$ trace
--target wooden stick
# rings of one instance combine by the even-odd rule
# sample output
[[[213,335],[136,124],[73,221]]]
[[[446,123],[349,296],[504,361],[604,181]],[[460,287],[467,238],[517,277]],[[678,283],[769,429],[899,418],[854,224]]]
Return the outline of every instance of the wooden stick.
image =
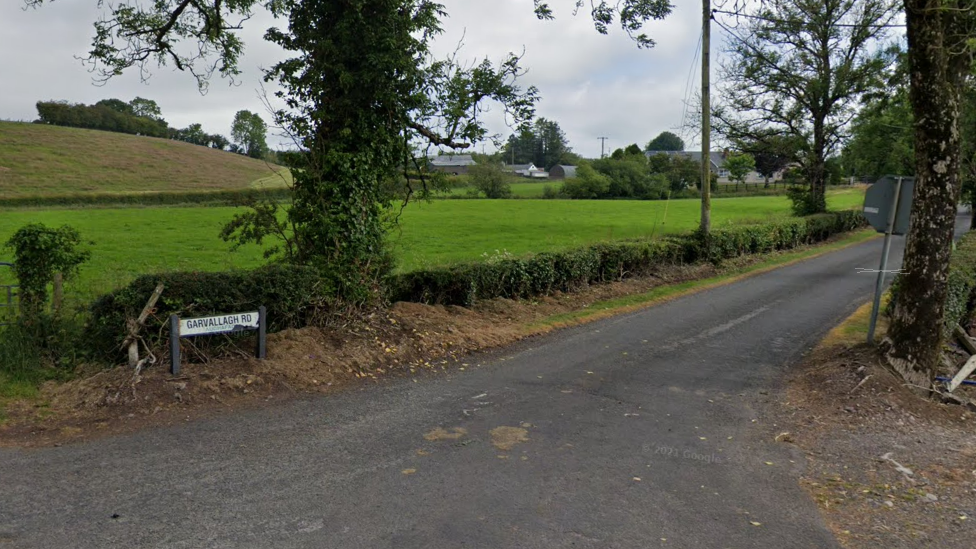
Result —
[[[953,332],[957,339],[958,339],[971,355],[976,355],[976,345],[970,337],[962,327],[957,323],[953,331]]]
[[[947,388],[950,393],[960,386],[965,379],[976,370],[976,355],[970,357],[967,361],[952,379]]]
[[[128,354],[128,363],[130,367],[135,368],[139,362],[137,334],[143,325],[154,307],[164,289],[164,285],[159,283],[138,318],[134,321],[128,321],[129,334],[123,342],[122,347],[127,348]]]

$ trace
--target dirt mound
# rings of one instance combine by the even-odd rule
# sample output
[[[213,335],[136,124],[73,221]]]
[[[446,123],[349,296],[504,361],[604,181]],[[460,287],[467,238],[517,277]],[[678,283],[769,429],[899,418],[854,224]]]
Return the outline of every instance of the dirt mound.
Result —
[[[834,347],[818,350],[800,365],[791,379],[780,407],[791,439],[808,454],[808,471],[800,482],[818,503],[827,521],[843,545],[850,548],[907,547],[972,548],[976,527],[976,415],[961,407],[921,399],[881,365],[875,349],[864,345],[852,348]]]

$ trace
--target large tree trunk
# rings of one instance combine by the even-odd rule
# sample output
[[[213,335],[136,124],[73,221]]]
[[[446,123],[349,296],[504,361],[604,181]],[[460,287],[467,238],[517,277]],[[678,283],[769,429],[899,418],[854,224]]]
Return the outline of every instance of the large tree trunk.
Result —
[[[910,98],[915,116],[915,150],[916,172],[912,218],[907,239],[902,281],[886,344],[889,364],[911,384],[923,388],[931,387],[941,351],[943,317],[957,200],[959,195],[960,139],[958,128],[961,79],[967,65],[963,40],[953,36],[951,18],[961,16],[951,8],[944,8],[940,0],[905,0],[911,74]]]
[[[826,168],[825,164],[826,148],[826,143],[824,123],[824,117],[817,116],[814,120],[814,126],[813,131],[814,135],[813,152],[811,162],[809,175],[810,179],[811,206],[814,213],[826,212],[825,190],[826,184]]]

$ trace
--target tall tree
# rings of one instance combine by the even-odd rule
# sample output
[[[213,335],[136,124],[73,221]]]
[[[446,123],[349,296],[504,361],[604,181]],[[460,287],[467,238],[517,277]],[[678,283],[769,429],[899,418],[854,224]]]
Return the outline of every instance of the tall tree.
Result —
[[[267,125],[259,115],[246,110],[236,112],[231,128],[231,136],[247,156],[254,158],[261,158],[268,149],[266,142]]]
[[[128,103],[134,115],[158,121],[162,121],[162,117],[161,110],[157,103],[153,100],[140,97],[136,97]]]
[[[538,152],[536,158],[536,163],[538,167],[548,170],[554,166],[562,162],[563,157],[571,151],[565,134],[556,122],[542,118],[538,118],[535,124],[535,133],[538,144]]]
[[[732,37],[729,43],[727,60],[721,64],[722,80],[729,83],[721,91],[721,105],[715,110],[716,130],[733,141],[747,140],[774,133],[795,138],[804,145],[793,160],[801,165],[809,182],[808,208],[811,213],[825,210],[826,162],[844,136],[844,127],[853,115],[857,99],[881,85],[883,74],[890,61],[887,56],[874,54],[872,49],[886,33],[886,27],[896,15],[892,0],[766,0],[741,31],[729,30]]]
[[[889,365],[916,387],[931,388],[939,361],[949,265],[957,203],[960,191],[960,115],[963,84],[972,67],[972,48],[971,39],[976,21],[976,3],[972,0],[905,0],[910,74],[910,99],[914,115],[915,177],[913,209],[902,268],[904,272],[888,335],[884,342]]]
[[[725,166],[729,173],[729,178],[735,182],[737,191],[739,183],[744,183],[749,173],[755,170],[755,159],[749,153],[737,153],[731,155],[726,159]]]
[[[505,163],[514,164],[529,164],[535,162],[537,140],[533,128],[529,125],[524,125],[518,132],[510,135],[502,149],[502,158]]]
[[[516,164],[526,164],[531,163],[540,168],[547,170],[560,163],[572,152],[565,134],[556,122],[543,118],[539,118],[531,125],[524,125],[517,134],[510,135],[503,148],[502,152],[504,161]]]
[[[685,147],[685,143],[680,137],[673,133],[668,131],[664,131],[646,144],[645,151],[684,151]]]
[[[797,155],[802,146],[796,139],[782,136],[773,133],[735,142],[735,147],[742,152],[751,155],[755,161],[755,170],[764,177],[767,188],[770,180],[785,169]]]

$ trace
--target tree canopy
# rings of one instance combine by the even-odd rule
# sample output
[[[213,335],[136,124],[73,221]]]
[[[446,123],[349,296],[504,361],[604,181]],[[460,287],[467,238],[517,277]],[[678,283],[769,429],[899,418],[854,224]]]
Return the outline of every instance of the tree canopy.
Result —
[[[812,211],[825,211],[826,162],[844,137],[844,128],[854,114],[858,99],[881,85],[891,58],[873,51],[897,13],[892,0],[766,0],[740,30],[727,29],[730,35],[727,60],[722,63],[721,74],[727,85],[721,89],[721,101],[715,112],[715,129],[733,142],[761,139],[770,135],[787,136],[801,146],[792,160],[801,165],[809,182],[809,206]]]
[[[556,122],[545,118],[538,118],[532,125],[525,125],[517,132],[509,136],[502,149],[501,153],[503,161],[515,164],[533,164],[540,168],[548,170],[558,164],[567,163],[573,153],[565,134]]]
[[[261,158],[268,149],[266,142],[267,125],[259,115],[246,110],[236,112],[231,128],[231,137],[246,155],[255,158]]]
[[[664,131],[646,144],[645,149],[647,151],[684,151],[685,147],[684,141],[677,135],[668,131]]]

